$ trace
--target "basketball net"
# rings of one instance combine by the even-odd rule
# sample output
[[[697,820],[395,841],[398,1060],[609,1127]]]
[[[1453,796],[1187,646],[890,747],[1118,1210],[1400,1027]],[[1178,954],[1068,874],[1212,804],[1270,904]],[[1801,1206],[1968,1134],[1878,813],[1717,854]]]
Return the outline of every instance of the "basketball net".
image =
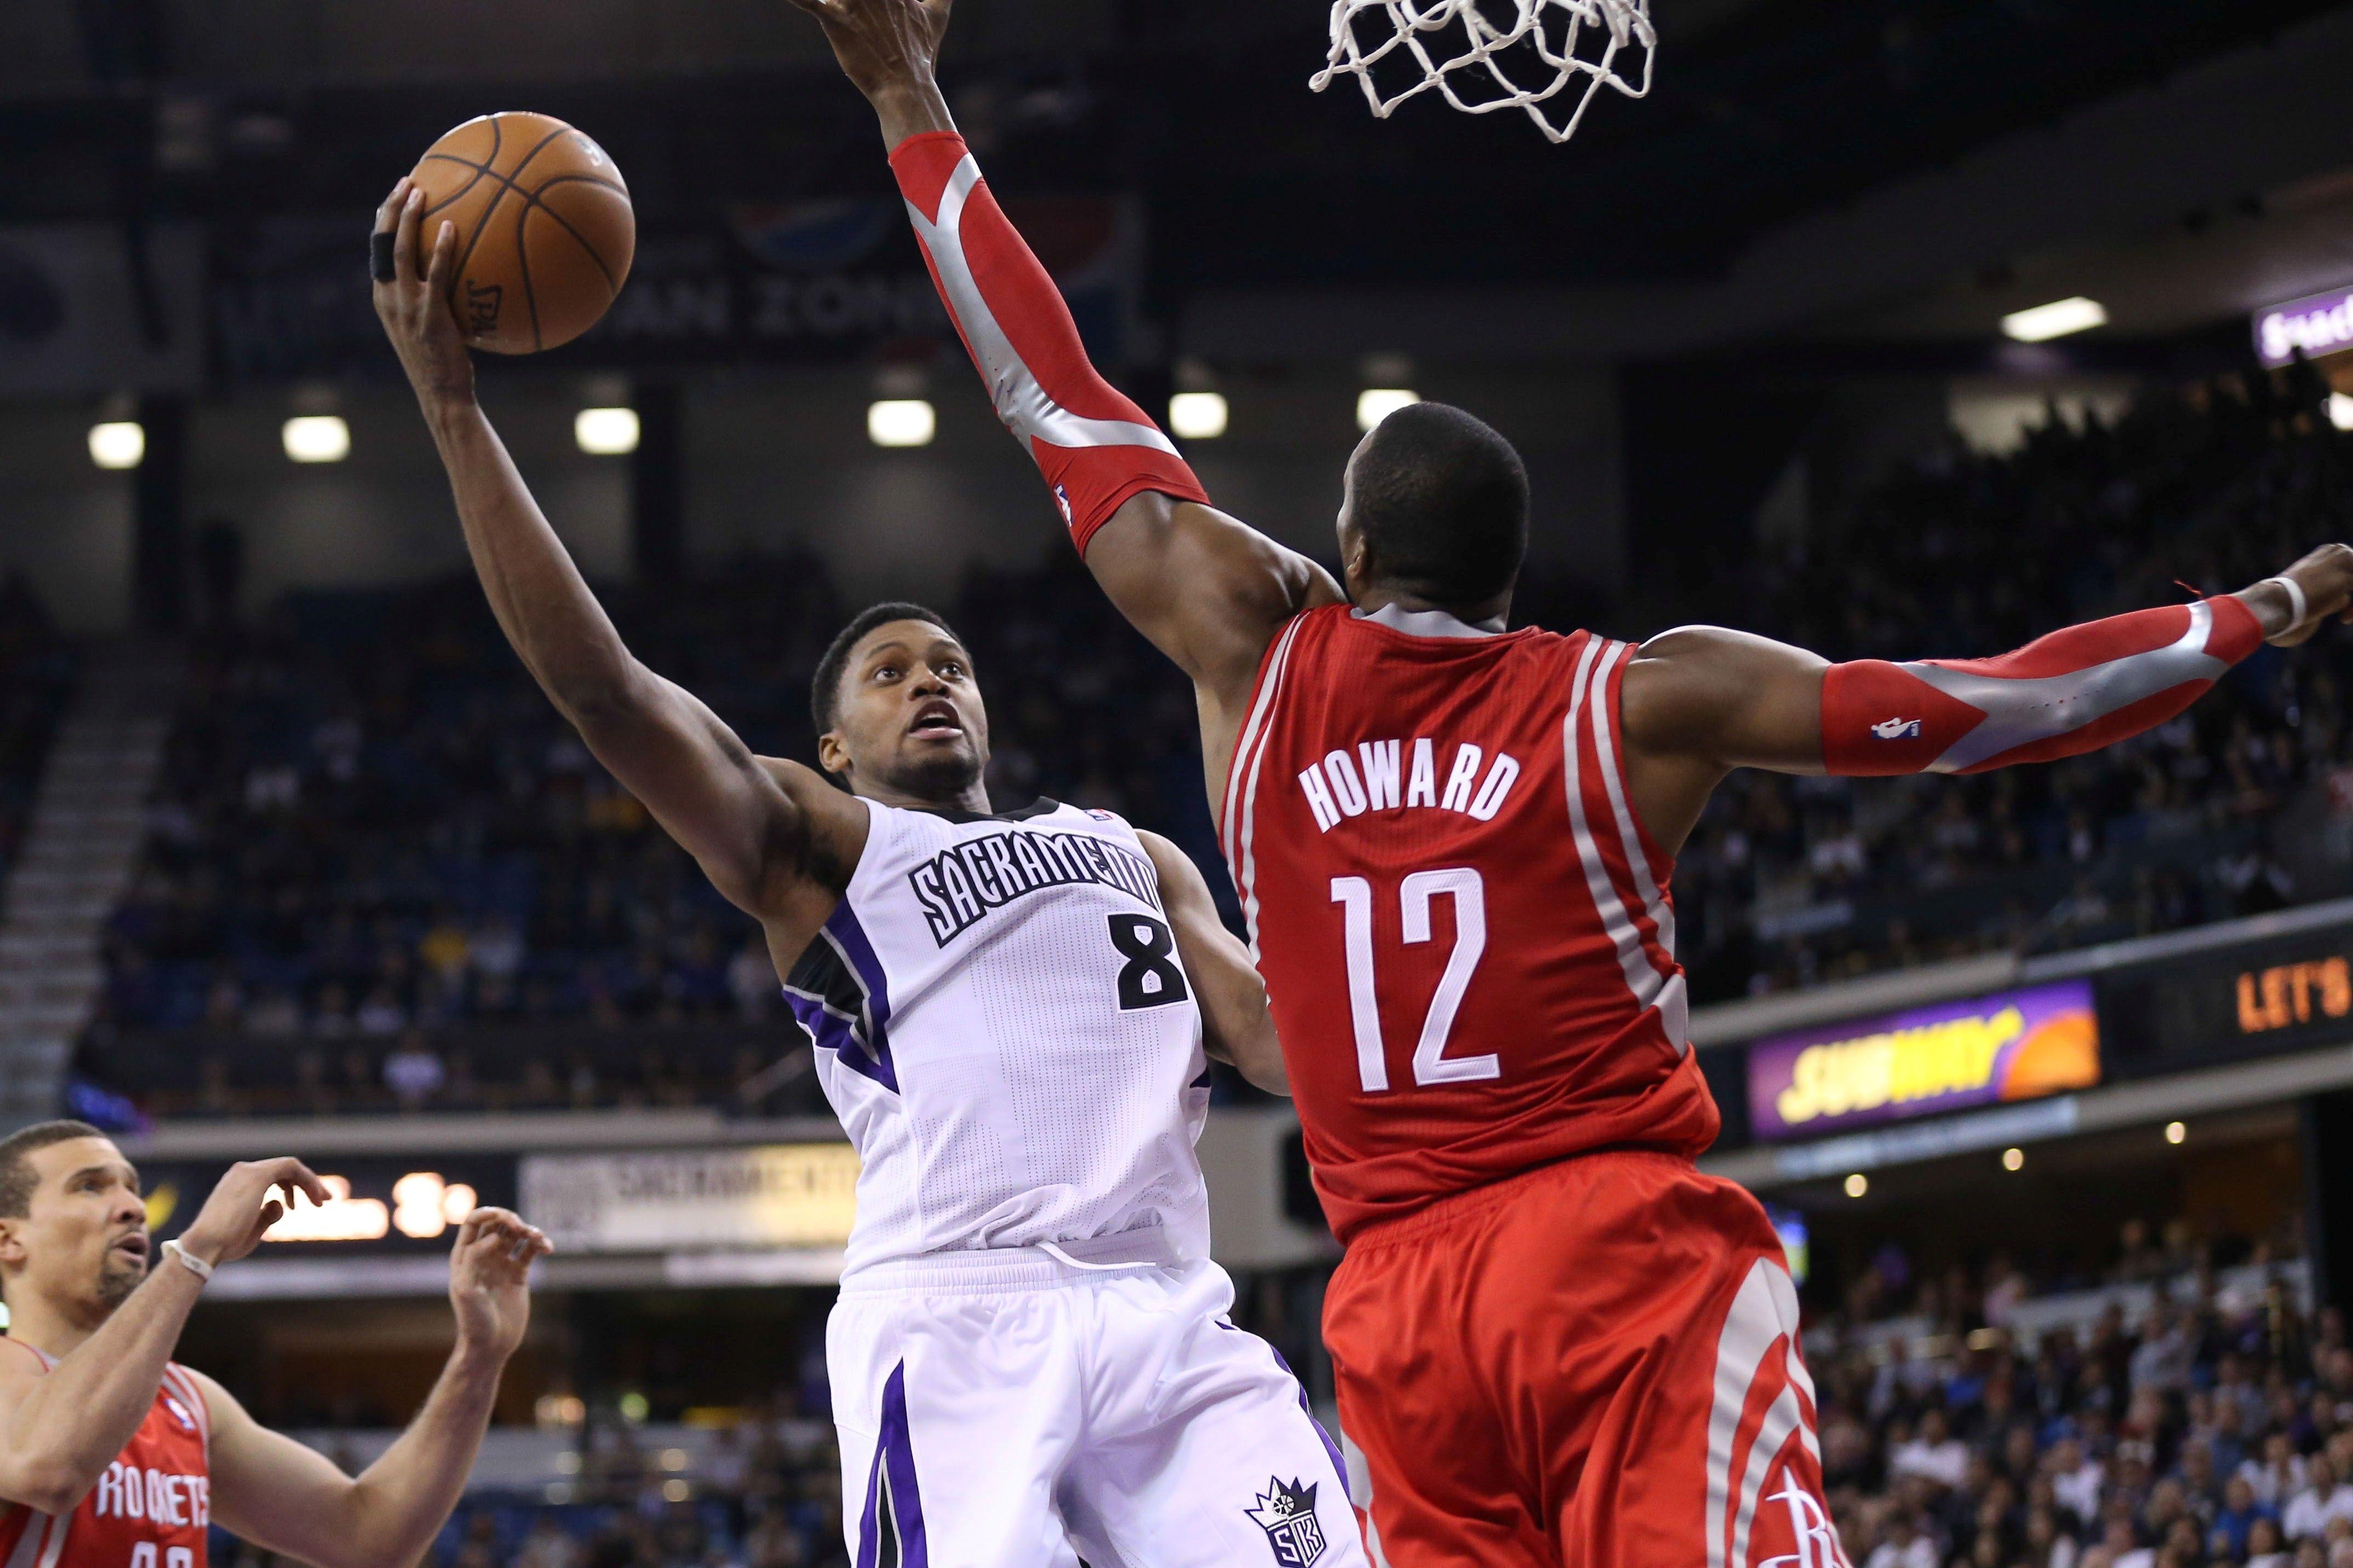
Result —
[[[1333,0],[1329,63],[1310,83],[1319,93],[1343,75],[1356,75],[1375,116],[1385,119],[1400,104],[1434,88],[1454,109],[1475,114],[1523,109],[1555,144],[1570,139],[1597,92],[1605,85],[1630,98],[1642,98],[1650,89],[1656,39],[1646,0]],[[1631,51],[1641,56],[1639,82],[1633,75]]]

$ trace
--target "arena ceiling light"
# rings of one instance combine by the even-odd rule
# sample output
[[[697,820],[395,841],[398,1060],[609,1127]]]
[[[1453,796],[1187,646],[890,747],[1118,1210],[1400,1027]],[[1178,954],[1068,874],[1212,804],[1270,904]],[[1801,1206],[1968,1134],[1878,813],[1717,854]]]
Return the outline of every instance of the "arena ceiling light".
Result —
[[[1179,438],[1192,440],[1215,439],[1225,436],[1229,426],[1229,411],[1227,397],[1216,392],[1180,392],[1172,396],[1169,406],[1169,428]]]
[[[2005,315],[2000,325],[2006,336],[2021,342],[2040,342],[2103,326],[2109,321],[2106,310],[2098,301],[2078,296]]]
[[[584,454],[603,456],[625,456],[636,451],[640,442],[640,421],[637,411],[625,405],[584,408],[575,415],[575,444]]]
[[[1869,1192],[1869,1182],[1867,1176],[1861,1173],[1854,1173],[1844,1179],[1843,1190],[1850,1198],[1862,1198]]]
[[[1360,392],[1356,406],[1356,421],[1360,430],[1370,431],[1391,414],[1421,401],[1419,395],[1412,390],[1400,388],[1369,388]]]
[[[879,399],[869,406],[867,423],[868,433],[874,445],[885,447],[918,447],[929,445],[936,434],[936,416],[933,405],[922,398]]]
[[[100,468],[116,470],[136,468],[143,459],[145,440],[143,426],[136,421],[121,420],[101,422],[91,426],[88,437],[88,448],[92,460]]]
[[[331,415],[313,415],[290,417],[282,426],[281,439],[286,457],[298,463],[314,464],[340,462],[349,456],[351,442],[348,426],[341,416]]]
[[[2335,428],[2341,431],[2353,431],[2353,397],[2341,393],[2331,393],[2327,404],[2327,413],[2330,422]]]

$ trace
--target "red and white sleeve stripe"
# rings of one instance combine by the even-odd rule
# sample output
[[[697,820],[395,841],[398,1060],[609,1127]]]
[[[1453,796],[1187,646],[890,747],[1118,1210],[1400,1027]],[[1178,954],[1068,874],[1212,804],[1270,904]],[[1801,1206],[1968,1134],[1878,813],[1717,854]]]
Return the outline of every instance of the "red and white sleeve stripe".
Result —
[[[1154,490],[1181,500],[1207,501],[1207,493],[1173,444],[1145,412],[1096,373],[1060,290],[997,203],[963,139],[951,132],[910,137],[890,157],[933,278],[1005,426],[1026,445],[1045,476],[1080,552],[1119,507],[1137,494]]]
[[[1863,661],[1833,666],[1825,675],[1821,703],[1825,765],[1833,775],[1887,776],[1926,772],[1963,773],[2084,753],[2153,728],[2184,710],[2262,642],[2262,626],[2236,597],[2222,596],[2188,605],[2137,612],[2063,629],[2003,657],[1984,660]]]

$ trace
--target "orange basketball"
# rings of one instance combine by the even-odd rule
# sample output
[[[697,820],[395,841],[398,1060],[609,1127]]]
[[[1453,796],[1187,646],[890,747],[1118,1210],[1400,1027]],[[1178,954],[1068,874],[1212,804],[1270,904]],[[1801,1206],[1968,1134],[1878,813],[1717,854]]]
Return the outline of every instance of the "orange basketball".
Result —
[[[449,300],[461,329],[472,345],[501,353],[524,353],[559,346],[588,330],[605,314],[629,271],[635,247],[634,213],[626,184],[613,162],[593,140],[561,121],[538,113],[506,111],[469,120],[442,136],[418,162],[412,177],[427,196],[420,238],[428,248],[445,220],[458,226],[458,250]]]

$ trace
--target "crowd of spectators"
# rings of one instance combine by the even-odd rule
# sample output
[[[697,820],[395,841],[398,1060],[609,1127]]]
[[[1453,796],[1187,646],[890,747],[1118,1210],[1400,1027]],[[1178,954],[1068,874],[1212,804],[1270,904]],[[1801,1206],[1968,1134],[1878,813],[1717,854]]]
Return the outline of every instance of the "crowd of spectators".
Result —
[[[2169,1247],[2135,1225],[2113,1279],[2150,1286],[2141,1309],[2128,1313],[2120,1291],[2092,1298],[2074,1321],[2024,1332],[2039,1299],[2018,1272],[1998,1259],[1980,1274],[1913,1281],[1894,1248],[1855,1283],[1841,1323],[1810,1334],[1828,1498],[1854,1568],[2344,1568],[2353,1562],[2353,1359],[2340,1312],[2306,1310],[2295,1268],[2278,1268],[2263,1253],[2225,1289],[2177,1235]],[[1860,1333],[1854,1314],[1905,1298],[1923,1339]]]
[[[297,595],[249,627],[227,626],[202,638],[159,790],[145,866],[109,930],[109,984],[81,1067],[174,1114],[301,1109],[581,1105],[706,1100],[769,1072],[786,1026],[770,957],[754,925],[725,904],[638,804],[602,771],[520,668],[469,578],[386,593]],[[992,703],[994,795],[1009,805],[1044,793],[1124,811],[1212,854],[1188,694],[1176,676],[1115,618],[1076,563],[1058,553],[1035,571],[976,574],[944,612],[970,637]],[[702,697],[765,754],[813,756],[807,687],[818,656],[848,614],[820,561],[742,561],[687,594],[609,594],[623,635],[649,663]]]
[[[21,574],[0,574],[0,875],[16,858],[38,781],[40,768],[72,685],[76,660],[37,597]]]
[[[841,1470],[828,1412],[798,1413],[787,1396],[743,1412],[713,1434],[689,1479],[671,1473],[627,1425],[604,1424],[588,1436],[579,1480],[565,1501],[514,1498],[469,1500],[441,1538],[444,1568],[831,1568],[845,1563]]]
[[[1919,1269],[1893,1244],[1845,1285],[1842,1304],[1807,1331],[1828,1501],[1852,1568],[2345,1568],[2353,1563],[2353,1353],[2340,1312],[2307,1308],[2308,1285],[2291,1242],[2236,1248],[2228,1270],[2178,1222],[2159,1229],[2134,1221],[2097,1273],[2036,1278],[1998,1258],[1980,1268]],[[843,1562],[839,1457],[828,1425],[820,1357],[800,1384],[737,1410],[701,1412],[705,1433],[690,1457],[603,1407],[579,1436],[572,1479],[527,1492],[480,1489],[465,1501],[427,1561],[437,1568],[826,1568]]]
[[[723,1050],[554,1062],[451,1042],[451,1028],[745,1026],[776,1020],[775,976],[756,935],[587,755],[509,654],[470,580],[376,594],[301,596],[205,637],[157,805],[147,866],[111,929],[108,994],[83,1056],[84,1074],[156,1096],[174,1113],[303,1104],[597,1103],[708,1097],[760,1072],[776,1055],[741,1033]],[[2091,758],[1973,778],[1857,782],[1739,774],[1723,790],[1680,858],[1675,886],[1694,996],[1712,1000],[2001,946],[2057,946],[2177,927],[2353,889],[2344,858],[2281,846],[2332,809],[2353,662],[2333,637],[2289,658],[2267,649],[2182,720]],[[2006,457],[1947,447],[1902,468],[1785,550],[1758,546],[1732,605],[1632,598],[1593,613],[1617,636],[1713,615],[1842,658],[1991,655],[2066,623],[2253,581],[2348,526],[2347,443],[2302,403],[2259,379],[2147,396],[2115,424],[2053,422]],[[999,805],[1043,794],[1121,811],[1213,860],[1189,694],[1176,673],[1116,619],[1065,550],[1029,570],[980,572],[944,610],[972,645],[991,704]],[[807,676],[848,607],[817,559],[738,562],[685,592],[610,594],[623,632],[649,663],[702,696],[760,751],[808,757]],[[1520,611],[1549,625],[1578,602],[1567,585],[1531,582]],[[130,1042],[161,1034],[216,1044],[143,1056]]]

